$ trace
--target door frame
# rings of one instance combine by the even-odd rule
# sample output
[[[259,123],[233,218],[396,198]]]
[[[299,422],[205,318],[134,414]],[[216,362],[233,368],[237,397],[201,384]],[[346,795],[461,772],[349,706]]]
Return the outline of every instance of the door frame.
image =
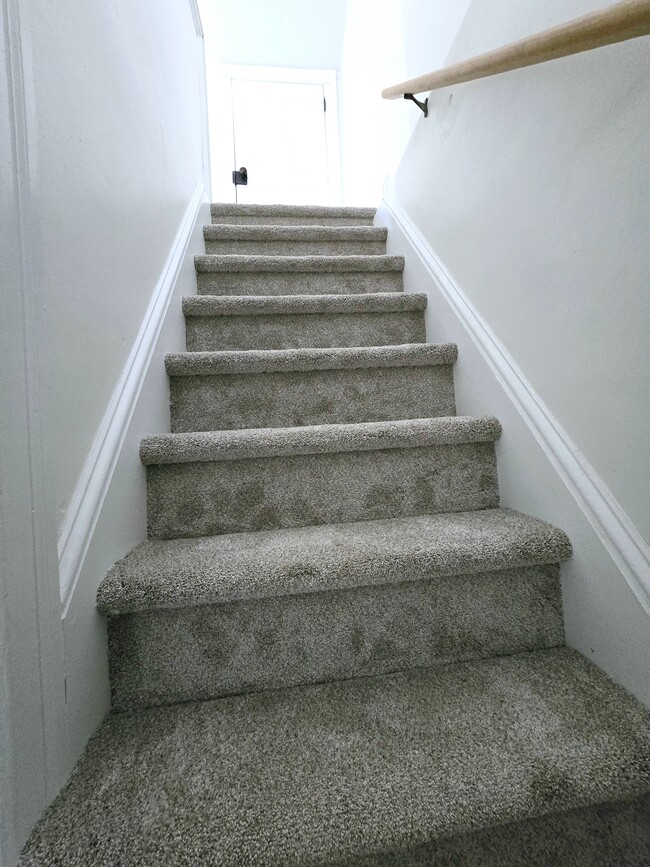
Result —
[[[318,84],[323,86],[327,106],[325,122],[330,205],[340,205],[342,200],[340,146],[336,71],[331,69],[311,69],[223,64],[218,64],[210,98],[209,112],[210,132],[210,153],[213,200],[217,202],[235,203],[235,188],[231,180],[231,173],[235,166],[234,122],[231,81],[235,80],[303,84]]]

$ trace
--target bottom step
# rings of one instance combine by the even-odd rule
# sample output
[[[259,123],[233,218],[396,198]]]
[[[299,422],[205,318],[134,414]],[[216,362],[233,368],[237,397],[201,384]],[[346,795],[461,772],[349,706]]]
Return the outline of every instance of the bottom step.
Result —
[[[392,675],[262,693],[112,716],[91,742],[70,781],[31,837],[20,864],[25,867],[119,864],[123,867],[191,865],[461,864],[486,867],[486,860],[433,860],[408,853],[435,852],[436,841],[509,823],[520,823],[552,813],[638,796],[650,791],[650,724],[644,708],[575,651],[561,649]],[[498,864],[546,864],[532,850],[523,861],[513,857]],[[569,849],[554,867],[584,863]],[[535,847],[551,835],[519,835]],[[605,852],[607,841],[600,841],[594,851]],[[645,863],[619,860],[618,867]]]

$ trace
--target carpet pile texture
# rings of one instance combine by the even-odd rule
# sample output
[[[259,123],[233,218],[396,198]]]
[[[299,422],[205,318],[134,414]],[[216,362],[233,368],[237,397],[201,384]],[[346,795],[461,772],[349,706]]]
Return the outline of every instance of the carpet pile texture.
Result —
[[[140,455],[146,469],[148,538],[111,569],[97,591],[98,610],[107,618],[113,711],[89,744],[67,785],[37,825],[22,855],[20,867],[398,867],[648,867],[650,863],[650,717],[640,704],[583,656],[565,646],[560,570],[573,551],[566,533],[543,520],[500,507],[496,450],[502,427],[496,418],[457,416],[454,386],[455,344],[426,344],[424,318],[427,295],[403,293],[403,258],[386,254],[387,230],[373,226],[373,209],[216,204],[204,233],[206,254],[195,258],[198,296],[183,299],[188,351],[168,356],[171,432],[143,438]]]

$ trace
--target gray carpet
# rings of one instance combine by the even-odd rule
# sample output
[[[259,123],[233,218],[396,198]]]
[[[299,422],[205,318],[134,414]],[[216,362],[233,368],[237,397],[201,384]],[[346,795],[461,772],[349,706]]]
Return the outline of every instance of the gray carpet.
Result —
[[[248,225],[240,226],[214,223],[204,227],[203,234],[206,242],[225,240],[247,240],[264,242],[270,240],[291,242],[300,240],[317,241],[345,241],[353,240],[383,244],[381,252],[385,254],[385,246],[387,238],[387,229],[383,227],[368,226],[362,227],[341,226],[337,227],[309,226],[270,226]],[[284,248],[284,255],[293,255]]]
[[[174,433],[218,430],[322,425],[336,417],[339,424],[411,419],[455,415],[456,409],[452,367],[457,347],[450,345],[407,344],[401,347],[384,347],[223,352],[189,352],[166,356],[166,366],[170,381],[171,428]]]
[[[565,533],[550,524],[509,509],[486,510],[274,531],[166,541],[150,540],[141,544],[111,569],[98,590],[98,608],[105,615],[255,599],[427,579],[443,576],[521,568],[563,562],[571,556],[571,544]]]
[[[373,208],[353,207],[303,206],[277,205],[245,205],[222,203],[214,203],[211,207],[212,224],[250,225],[263,226],[269,225],[280,226],[333,226],[337,227],[372,226],[376,210]]]
[[[147,469],[147,505],[149,538],[169,539],[368,520],[497,507],[499,502],[496,459],[493,441],[402,448],[366,449],[350,452],[317,452],[284,456],[213,460],[209,459],[149,465]],[[182,456],[208,454],[215,442],[193,440]],[[200,435],[175,434],[171,436],[196,438]]]
[[[571,542],[561,530],[533,517],[500,508],[495,444],[502,430],[497,418],[456,417],[453,375],[456,346],[425,344],[425,296],[403,294],[403,258],[385,255],[386,230],[373,228],[373,209],[214,204],[205,236],[207,255],[196,258],[198,297],[183,299],[188,352],[167,356],[173,433],[146,437],[140,447],[147,473],[148,540],[112,568],[98,589],[98,610],[107,615],[113,713],[94,737],[69,782],[28,841],[21,867],[181,867],[436,865],[440,867],[649,867],[650,719],[642,706],[583,657],[565,647],[559,566],[571,556]]]
[[[364,347],[309,348],[276,350],[193,352],[166,354],[165,367],[169,376],[195,376],[213,374],[245,374],[271,372],[300,372],[328,370],[389,369],[393,367],[421,367],[455,364],[458,354],[456,344],[408,344],[396,346]]]
[[[378,347],[425,342],[425,330],[422,312],[426,306],[426,295],[395,292],[368,292],[361,294],[271,296],[196,296],[183,299],[183,308],[186,318],[186,345],[188,351],[315,348],[344,347]]]
[[[435,841],[496,825],[650,792],[650,725],[642,708],[587,661],[567,648],[531,654],[292,689],[111,716],[93,740],[69,784],[34,833],[21,863],[22,867],[110,865],[269,865],[362,864],[368,859],[392,855],[394,864],[429,863],[425,848]],[[455,844],[462,864],[481,865],[475,839]],[[524,832],[534,850],[549,846],[549,829],[541,839]],[[558,867],[576,864],[576,860],[556,861]],[[588,819],[581,824],[587,834],[593,826]],[[569,837],[563,852],[572,852]]]
[[[206,255],[195,256],[198,293],[206,295],[275,295],[308,294],[345,294],[361,292],[395,292],[403,290],[402,274],[405,260],[399,256],[377,255],[322,255],[300,256],[266,255]]]
[[[325,227],[251,226],[213,225],[204,227],[206,253],[224,254],[285,255],[297,256],[304,255],[354,255],[385,254],[387,229],[369,226],[349,227]]]
[[[553,526],[518,513],[498,509],[483,511],[204,538],[146,542],[113,568],[102,584],[97,597],[100,610],[109,613],[109,639],[113,701],[118,710],[347,677],[384,673],[411,667],[553,647],[564,642],[558,562],[571,556],[570,540]]]
[[[393,449],[402,450],[431,446],[462,445],[495,441],[501,434],[501,424],[493,417],[445,417],[343,425],[332,424],[283,429],[260,429],[178,434],[163,434],[145,437],[141,442],[140,457],[144,465],[156,465],[234,460],[319,454],[332,454]]]
[[[407,311],[422,311],[426,308],[427,296],[422,293],[405,294],[399,293],[368,293],[364,295],[299,295],[274,297],[258,296],[190,296],[183,299],[183,311],[186,317],[197,316],[259,316],[284,314],[304,314],[327,313],[335,314],[400,312]],[[335,347],[339,345],[331,342],[329,347]]]
[[[550,814],[537,819],[495,827],[472,834],[459,835],[412,848],[365,857],[330,862],[329,867],[453,867],[648,867],[650,863],[650,793],[639,797],[601,804],[585,808]]]
[[[404,266],[404,259],[400,256],[366,256],[362,255],[352,256],[324,256],[320,255],[304,256],[260,255],[227,255],[205,254],[195,256],[196,271],[230,274],[264,273],[268,275],[277,274],[337,274],[346,275],[352,272],[368,272],[372,273],[389,272],[402,273]]]
[[[118,711],[183,701],[195,701],[238,693],[387,673],[407,669],[555,647],[564,644],[559,567],[551,565],[347,589],[207,605],[126,614],[109,618],[109,647],[113,708]]]

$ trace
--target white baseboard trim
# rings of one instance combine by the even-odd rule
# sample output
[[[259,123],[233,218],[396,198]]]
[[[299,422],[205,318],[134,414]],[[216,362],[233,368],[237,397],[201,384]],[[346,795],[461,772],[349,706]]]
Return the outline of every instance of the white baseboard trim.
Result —
[[[126,434],[132,416],[160,333],[187,250],[205,192],[205,186],[200,181],[194,190],[149,303],[130,354],[98,430],[73,494],[59,538],[59,576],[64,617],[71,600]]]
[[[650,615],[650,548],[605,484],[533,388],[508,351],[455,282],[419,230],[387,188],[384,193],[384,205],[408,241],[433,282],[450,305],[536,439],[607,550],[645,611]]]

